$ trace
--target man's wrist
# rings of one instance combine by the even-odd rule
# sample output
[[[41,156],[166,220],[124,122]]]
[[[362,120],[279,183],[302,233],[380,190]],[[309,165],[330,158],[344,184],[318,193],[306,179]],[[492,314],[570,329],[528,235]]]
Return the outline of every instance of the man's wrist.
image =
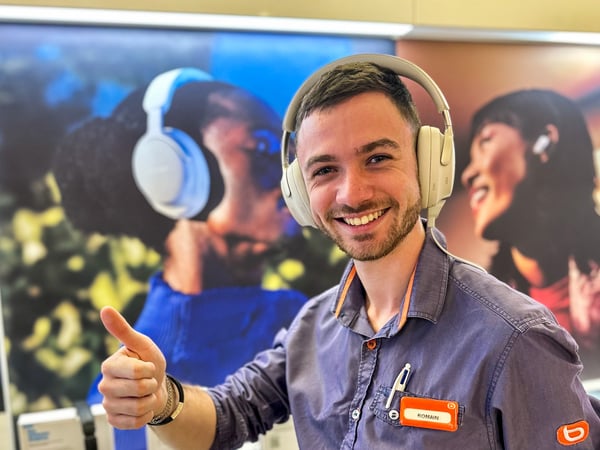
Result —
[[[173,421],[179,414],[183,408],[184,398],[183,388],[180,382],[170,375],[166,373],[167,401],[162,411],[157,415],[152,418],[148,425],[155,426],[164,425]]]

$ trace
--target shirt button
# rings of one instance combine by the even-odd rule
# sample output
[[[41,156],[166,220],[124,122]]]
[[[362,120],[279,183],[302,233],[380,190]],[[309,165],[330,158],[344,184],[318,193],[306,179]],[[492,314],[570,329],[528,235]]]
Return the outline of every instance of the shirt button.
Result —
[[[366,342],[366,345],[369,350],[373,350],[375,349],[377,345],[377,341],[375,339],[371,339]]]
[[[357,421],[359,419],[360,415],[360,410],[358,409],[356,409],[352,411],[351,416],[354,421]]]

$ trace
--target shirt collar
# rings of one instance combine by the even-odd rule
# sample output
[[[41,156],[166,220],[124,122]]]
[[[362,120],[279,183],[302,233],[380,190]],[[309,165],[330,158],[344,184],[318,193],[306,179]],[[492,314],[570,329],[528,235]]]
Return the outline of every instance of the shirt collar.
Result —
[[[449,275],[450,259],[438,246],[432,236],[434,232],[438,242],[445,247],[445,239],[442,233],[436,229],[427,229],[425,243],[418,259],[408,315],[408,318],[423,318],[436,324],[441,313],[446,295]],[[345,327],[353,328],[357,332],[368,335],[365,322],[360,315],[365,315],[365,293],[362,283],[356,274],[354,264],[351,259],[344,271],[335,300],[332,305],[331,311]],[[396,333],[398,316],[388,326],[384,326],[380,332],[389,335]]]

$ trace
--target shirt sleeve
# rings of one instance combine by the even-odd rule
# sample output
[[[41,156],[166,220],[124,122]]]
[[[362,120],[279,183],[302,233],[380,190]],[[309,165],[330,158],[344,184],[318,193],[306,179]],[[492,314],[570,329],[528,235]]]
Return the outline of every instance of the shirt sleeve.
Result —
[[[566,331],[555,324],[545,321],[531,326],[524,332],[516,331],[505,349],[504,356],[497,370],[490,397],[489,420],[491,438],[497,446],[491,448],[522,448],[565,449],[564,439],[571,439],[573,444],[578,443],[576,449],[600,449],[600,420],[578,377],[582,369],[575,341]],[[582,439],[586,427],[590,430],[586,438]]]
[[[217,431],[212,450],[237,448],[245,442],[255,442],[261,434],[265,433],[272,428],[274,424],[286,422],[290,415],[286,384],[286,352],[284,343],[287,331],[283,330],[276,336],[273,348],[262,352],[251,362],[227,378],[223,384],[207,390],[215,404],[217,412]]]

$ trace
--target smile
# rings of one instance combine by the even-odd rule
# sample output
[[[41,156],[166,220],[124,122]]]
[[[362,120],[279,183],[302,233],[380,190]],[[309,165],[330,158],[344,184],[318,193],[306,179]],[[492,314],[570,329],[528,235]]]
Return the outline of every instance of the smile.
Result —
[[[347,224],[353,226],[357,226],[364,225],[373,221],[377,219],[383,215],[384,211],[382,210],[366,215],[360,217],[348,218],[344,218],[343,221]]]
[[[470,206],[474,211],[485,198],[487,196],[488,190],[488,189],[484,187],[485,188],[479,188],[474,191],[471,195],[470,200]]]

